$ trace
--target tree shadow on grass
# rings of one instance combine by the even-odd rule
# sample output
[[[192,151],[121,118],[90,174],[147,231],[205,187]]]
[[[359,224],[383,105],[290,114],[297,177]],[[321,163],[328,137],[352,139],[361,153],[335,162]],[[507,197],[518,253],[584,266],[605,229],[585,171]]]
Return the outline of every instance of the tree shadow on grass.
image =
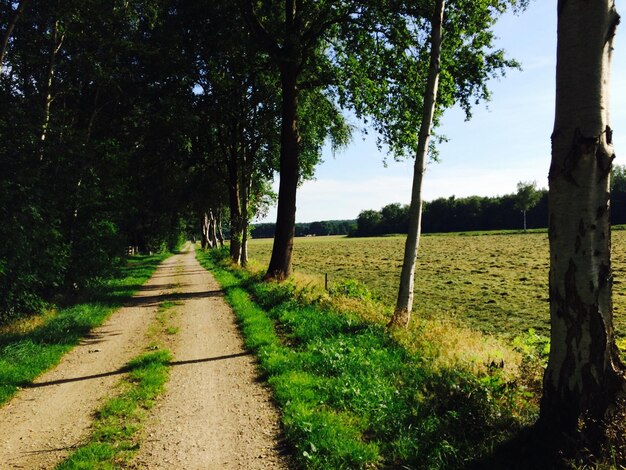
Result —
[[[598,449],[598,457],[593,455],[584,442],[551,433],[547,433],[536,424],[525,428],[508,440],[495,447],[492,453],[471,463],[469,468],[473,470],[491,469],[514,470],[554,470],[578,468],[624,468],[612,465],[611,456],[602,456],[602,450]]]

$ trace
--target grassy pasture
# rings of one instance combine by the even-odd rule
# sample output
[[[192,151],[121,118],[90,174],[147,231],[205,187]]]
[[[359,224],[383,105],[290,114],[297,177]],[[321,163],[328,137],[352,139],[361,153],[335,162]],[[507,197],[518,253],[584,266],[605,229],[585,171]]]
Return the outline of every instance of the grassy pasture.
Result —
[[[549,262],[547,233],[508,234],[483,234],[476,236],[458,234],[426,236],[422,237],[415,278],[415,313],[428,317],[443,317],[457,320],[466,325],[482,331],[512,338],[531,328],[543,335],[549,335],[548,274]],[[315,283],[323,283],[327,273],[330,283],[350,279],[361,281],[381,297],[390,306],[394,304],[404,248],[404,236],[368,238],[351,238],[332,236],[296,238],[294,250],[294,271],[309,278]],[[626,264],[626,230],[613,232],[614,301],[616,326],[619,336],[626,337],[626,292],[623,287]],[[250,256],[265,266],[270,260],[272,239],[259,239],[250,241]]]

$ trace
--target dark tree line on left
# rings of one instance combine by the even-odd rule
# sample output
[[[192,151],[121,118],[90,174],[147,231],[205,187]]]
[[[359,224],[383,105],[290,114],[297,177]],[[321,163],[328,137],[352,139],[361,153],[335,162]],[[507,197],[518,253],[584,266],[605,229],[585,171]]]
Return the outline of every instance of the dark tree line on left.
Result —
[[[248,215],[264,207],[276,157],[276,76],[264,72],[267,68],[228,2],[186,2],[153,0],[5,1],[0,2],[0,218],[0,322],[18,315],[36,312],[57,295],[71,293],[111,273],[119,264],[126,246],[132,245],[144,252],[175,248],[187,233],[198,234],[207,223],[205,244],[217,242],[221,233],[219,219],[229,223],[234,240],[246,241]],[[245,262],[244,242],[233,256]]]
[[[0,26],[0,169],[0,241],[0,318],[36,311],[55,294],[74,291],[110,273],[129,244],[147,252],[176,247],[184,232],[202,233],[203,246],[220,245],[221,220],[228,229],[231,257],[234,263],[246,264],[249,221],[272,201],[271,181],[276,172],[281,174],[275,254],[267,275],[281,280],[289,276],[295,221],[295,188],[311,176],[328,139],[335,148],[347,143],[352,132],[339,107],[353,108],[359,116],[375,115],[386,102],[384,97],[409,91],[367,86],[375,81],[395,81],[409,62],[417,76],[422,70],[420,54],[406,54],[421,26],[415,20],[426,8],[407,14],[403,1],[383,2],[348,0],[333,2],[292,1],[261,3],[250,0],[184,2],[180,0],[51,0],[0,1]],[[372,68],[364,57],[380,54],[380,65]],[[342,77],[341,70],[351,70],[352,80]]]

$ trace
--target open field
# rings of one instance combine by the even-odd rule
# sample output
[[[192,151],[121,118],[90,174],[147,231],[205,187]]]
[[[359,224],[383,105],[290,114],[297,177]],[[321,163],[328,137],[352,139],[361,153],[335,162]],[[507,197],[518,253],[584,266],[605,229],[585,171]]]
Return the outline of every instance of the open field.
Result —
[[[511,338],[531,328],[543,335],[549,335],[548,276],[549,261],[547,232],[522,234],[485,234],[478,236],[465,236],[457,234],[422,237],[416,272],[414,314],[454,318],[473,328]],[[405,237],[349,238],[339,236],[296,238],[294,250],[294,271],[310,276],[312,281],[323,283],[324,275],[328,274],[330,283],[353,278],[364,283],[391,306],[394,302],[401,266]],[[626,336],[626,292],[623,285],[626,268],[626,231],[618,230],[613,233],[614,300],[616,329],[621,337]],[[250,241],[250,256],[264,265],[268,263],[272,245],[271,238]]]

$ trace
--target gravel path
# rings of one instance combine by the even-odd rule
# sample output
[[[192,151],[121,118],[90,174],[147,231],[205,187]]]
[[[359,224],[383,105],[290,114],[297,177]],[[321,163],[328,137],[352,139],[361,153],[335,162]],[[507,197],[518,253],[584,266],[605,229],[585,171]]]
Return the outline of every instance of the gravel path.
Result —
[[[96,329],[78,346],[65,356],[57,367],[39,377],[32,387],[23,389],[15,398],[0,409],[0,469],[51,469],[87,437],[93,413],[107,396],[112,394],[120,377],[120,370],[128,360],[144,351],[149,341],[147,333],[159,304],[165,299],[180,302],[176,309],[180,330],[171,340],[175,357],[165,396],[151,412],[134,468],[208,469],[215,468],[287,468],[277,449],[279,430],[277,413],[264,386],[258,382],[254,361],[243,348],[233,316],[212,276],[197,263],[192,250],[167,259],[128,305],[114,313],[104,325]]]
[[[154,410],[145,430],[146,437],[134,462],[136,468],[165,469],[267,469],[288,468],[277,447],[279,436],[278,416],[265,386],[259,382],[254,359],[245,350],[230,307],[226,304],[219,286],[211,274],[204,270],[191,252],[184,257],[185,284],[181,289],[183,299],[188,296],[184,304],[184,314],[179,317],[179,330],[172,348],[175,357],[165,395]]]

